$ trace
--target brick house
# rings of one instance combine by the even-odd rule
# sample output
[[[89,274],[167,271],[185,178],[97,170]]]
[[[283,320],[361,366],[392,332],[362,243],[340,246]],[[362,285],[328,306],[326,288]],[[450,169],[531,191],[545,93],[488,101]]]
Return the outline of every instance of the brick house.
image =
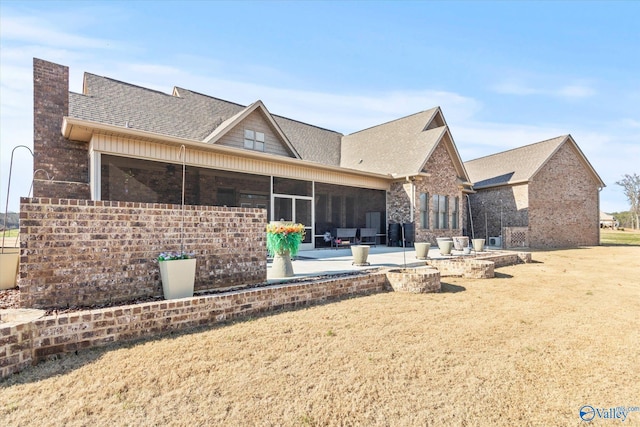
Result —
[[[268,220],[284,219],[302,223],[308,228],[302,250],[326,245],[323,235],[344,227],[375,228],[379,243],[385,243],[389,224],[410,223],[408,241],[435,241],[436,237],[464,234],[466,227],[466,194],[472,191],[469,179],[441,110],[437,107],[347,135],[273,114],[259,99],[248,107],[177,87],[168,94],[88,73],[84,75],[82,93],[69,92],[69,68],[34,58],[34,169],[44,169],[54,176],[54,181],[35,180],[34,197],[154,203],[181,203],[182,154],[186,164],[186,205],[265,208]]]
[[[475,191],[470,197],[473,226],[476,237],[489,239],[491,245],[507,247],[556,248],[599,244],[599,192],[605,185],[571,136],[566,135],[469,161],[464,163]]]

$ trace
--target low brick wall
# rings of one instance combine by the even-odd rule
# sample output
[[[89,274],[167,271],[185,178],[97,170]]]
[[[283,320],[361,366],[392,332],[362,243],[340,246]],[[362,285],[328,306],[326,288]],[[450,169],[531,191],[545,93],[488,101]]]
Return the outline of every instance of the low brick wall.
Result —
[[[31,335],[32,323],[27,322],[18,324],[12,323],[4,324],[0,322],[0,379],[7,376],[20,371],[32,364],[32,344]]]
[[[497,253],[482,253],[476,256],[453,257],[444,259],[429,259],[426,264],[436,268],[440,271],[441,276],[452,276],[468,278],[493,278],[495,275],[495,268],[522,263],[531,263],[531,253],[525,252],[499,252]]]
[[[352,295],[363,295],[383,292],[389,288],[385,272],[373,273],[308,283],[277,285],[177,300],[171,300],[74,312],[44,317],[20,324],[0,324],[0,377],[6,377],[50,356],[90,348],[178,331],[214,324],[236,318],[287,308],[301,307],[325,302]]]
[[[442,277],[449,276],[483,279],[494,277],[494,264],[492,261],[488,261],[470,258],[452,258],[450,259],[434,259],[428,261],[428,265],[436,268]]]
[[[97,305],[130,300],[141,297],[163,296],[157,257],[163,251],[180,251],[184,232],[184,251],[196,253],[197,261],[195,290],[199,291],[226,287],[234,287],[265,282],[267,269],[266,250],[266,209],[230,208],[206,206],[184,206],[184,231],[182,229],[182,209],[180,205],[80,200],[71,199],[23,198],[21,202],[20,222],[21,252],[19,282],[22,307],[37,308],[89,307]]]
[[[494,262],[496,268],[498,268],[510,265],[514,265],[520,263],[531,263],[532,257],[531,252],[499,252],[495,254],[480,255],[476,259],[486,260]]]
[[[391,269],[386,273],[389,284],[394,291],[398,292],[421,293],[440,292],[441,288],[440,273],[436,268],[420,267],[422,268],[400,269]]]

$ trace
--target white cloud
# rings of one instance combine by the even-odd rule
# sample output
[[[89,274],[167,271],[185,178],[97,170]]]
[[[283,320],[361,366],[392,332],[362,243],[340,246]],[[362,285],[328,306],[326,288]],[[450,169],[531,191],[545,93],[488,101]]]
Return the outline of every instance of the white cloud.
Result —
[[[562,87],[556,92],[557,96],[568,98],[586,98],[595,95],[595,90],[585,85],[576,84],[572,85],[569,85]]]
[[[261,98],[272,113],[342,132],[349,133],[437,106],[441,106],[463,160],[467,160],[570,133],[608,186],[601,193],[603,210],[612,211],[627,210],[626,202],[614,182],[623,174],[638,172],[640,119],[628,117],[602,124],[569,122],[561,125],[550,123],[539,125],[479,121],[478,117],[483,108],[483,103],[472,97],[450,91],[430,90],[387,90],[346,93],[334,93],[305,89],[295,90],[290,82],[299,77],[287,75],[287,71],[274,69],[257,64],[252,69],[267,73],[274,84],[257,84],[251,76],[234,72],[237,64],[228,64],[221,60],[179,55],[167,59],[166,63],[129,61],[127,57],[112,55],[120,53],[118,43],[111,40],[79,36],[55,20],[35,17],[7,18],[6,13],[1,19],[2,48],[0,52],[1,98],[0,155],[2,164],[0,180],[0,200],[5,201],[8,166],[11,148],[18,144],[32,145],[32,57],[37,57],[70,66],[70,90],[81,91],[82,73],[86,71],[169,93],[175,85],[246,105]],[[492,87],[496,93],[521,96],[545,96],[571,100],[599,96],[592,83],[585,80],[562,79],[530,75],[523,77],[510,77]],[[17,197],[26,195],[31,181],[32,162],[24,153],[20,153],[11,188],[11,209],[17,209]]]
[[[76,34],[60,30],[50,25],[51,21],[45,20],[35,16],[12,16],[2,20],[2,26],[0,34],[5,41],[18,41],[25,44],[35,44],[41,46],[63,46],[67,49],[112,49],[117,48],[119,44],[112,40],[95,38],[80,36]]]
[[[640,120],[629,118],[621,118],[618,122],[620,126],[627,127],[634,129],[640,129]]]
[[[491,90],[500,94],[520,96],[526,96],[535,95],[568,99],[577,99],[586,98],[594,96],[597,92],[588,82],[581,80],[572,82],[559,86],[548,85],[547,81],[551,80],[555,81],[559,79],[557,76],[543,78],[539,76],[533,76],[528,78],[510,78],[491,86]],[[522,80],[533,80],[537,83],[526,83]]]

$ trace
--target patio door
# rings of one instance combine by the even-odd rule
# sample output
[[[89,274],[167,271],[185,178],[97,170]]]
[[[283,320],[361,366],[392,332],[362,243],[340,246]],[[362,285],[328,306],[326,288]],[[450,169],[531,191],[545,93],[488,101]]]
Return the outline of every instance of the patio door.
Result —
[[[273,202],[272,216],[271,220],[274,221],[284,220],[303,224],[305,228],[305,237],[300,247],[300,250],[309,250],[313,249],[313,217],[312,213],[313,199],[312,197],[285,195],[273,195],[272,204]]]

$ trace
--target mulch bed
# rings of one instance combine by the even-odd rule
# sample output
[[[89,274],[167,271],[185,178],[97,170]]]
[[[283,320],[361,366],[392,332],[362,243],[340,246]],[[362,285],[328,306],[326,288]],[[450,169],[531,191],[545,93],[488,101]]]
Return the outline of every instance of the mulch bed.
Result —
[[[263,287],[314,282],[321,280],[361,275],[370,273],[370,271],[356,271],[352,272],[329,275],[307,276],[275,283],[271,283],[265,282],[238,287],[204,291],[195,293],[194,297],[219,294]],[[151,297],[141,297],[125,301],[111,302],[82,307],[71,306],[66,308],[57,308],[47,309],[45,315],[54,315],[80,311],[120,306],[132,305],[163,300],[163,297]],[[6,290],[0,290],[0,309],[14,309],[21,308],[19,303],[20,299],[20,292],[18,287]]]

